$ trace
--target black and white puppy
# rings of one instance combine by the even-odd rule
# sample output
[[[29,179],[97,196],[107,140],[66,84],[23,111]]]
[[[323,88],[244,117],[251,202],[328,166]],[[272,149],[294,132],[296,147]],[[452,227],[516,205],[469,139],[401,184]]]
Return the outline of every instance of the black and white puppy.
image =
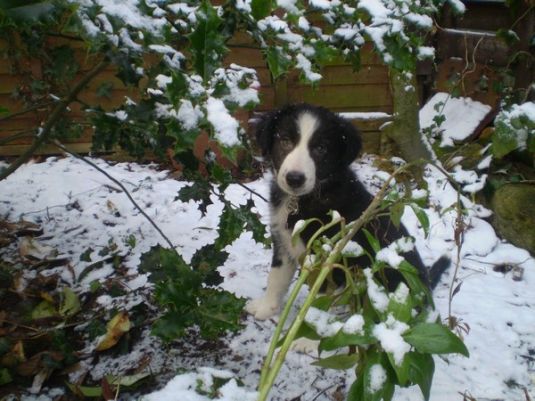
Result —
[[[263,117],[256,126],[256,139],[264,157],[271,162],[274,175],[271,185],[270,202],[270,222],[273,245],[273,257],[266,290],[263,297],[249,302],[246,307],[247,311],[258,319],[264,320],[277,313],[294,275],[299,259],[305,252],[305,244],[320,226],[309,225],[301,234],[301,240],[294,245],[291,240],[291,234],[297,221],[314,217],[326,223],[330,221],[329,211],[336,211],[349,222],[357,219],[368,206],[373,198],[358,180],[350,167],[361,149],[361,140],[358,132],[350,122],[324,108],[305,104],[286,106]],[[408,235],[404,228],[397,229],[386,216],[368,224],[367,229],[376,235],[383,247],[402,237]],[[405,255],[406,259],[418,268],[423,281],[429,284],[429,275],[418,254],[413,251]],[[389,288],[395,289],[402,277],[391,269],[393,274],[387,278]],[[370,252],[372,252],[364,235],[361,231],[354,240]],[[363,256],[351,261],[352,265],[364,267],[369,266],[369,260]]]

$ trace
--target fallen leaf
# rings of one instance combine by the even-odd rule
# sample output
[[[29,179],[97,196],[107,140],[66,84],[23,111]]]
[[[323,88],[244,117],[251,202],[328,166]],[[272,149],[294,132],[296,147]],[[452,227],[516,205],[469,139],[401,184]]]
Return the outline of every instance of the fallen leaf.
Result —
[[[78,296],[73,290],[68,287],[64,287],[62,295],[62,301],[60,307],[59,312],[62,316],[67,317],[73,316],[81,310],[80,301]]]
[[[19,253],[22,258],[32,260],[44,260],[55,257],[58,253],[55,248],[42,244],[34,238],[26,236],[20,240],[19,245]]]
[[[107,330],[105,334],[99,338],[96,348],[97,351],[101,351],[106,350],[114,346],[124,334],[130,330],[131,324],[127,312],[118,312],[107,324]]]

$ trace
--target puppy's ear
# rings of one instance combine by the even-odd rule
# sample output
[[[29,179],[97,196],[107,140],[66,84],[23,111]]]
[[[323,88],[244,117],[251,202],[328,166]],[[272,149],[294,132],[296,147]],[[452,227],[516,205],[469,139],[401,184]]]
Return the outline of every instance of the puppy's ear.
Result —
[[[360,134],[356,127],[354,127],[352,123],[345,119],[341,119],[341,131],[342,139],[344,146],[343,162],[347,165],[351,164],[355,160],[359,154],[362,148],[362,143]]]
[[[276,119],[277,112],[271,112],[263,114],[255,124],[255,132],[256,142],[258,147],[261,151],[263,156],[268,156],[270,152],[273,142],[275,131],[274,127],[274,123]]]

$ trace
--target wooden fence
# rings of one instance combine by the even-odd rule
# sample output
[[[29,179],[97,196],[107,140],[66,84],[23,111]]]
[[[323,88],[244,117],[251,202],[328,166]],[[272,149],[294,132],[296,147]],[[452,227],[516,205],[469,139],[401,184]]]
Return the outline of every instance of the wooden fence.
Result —
[[[317,87],[301,83],[297,72],[292,72],[282,80],[273,81],[260,49],[252,47],[250,39],[244,34],[238,34],[228,43],[230,50],[225,63],[234,63],[256,69],[261,84],[260,93],[261,102],[256,111],[266,111],[287,103],[306,102],[324,106],[338,112],[392,112],[392,102],[388,81],[388,70],[382,63],[369,45],[362,50],[362,68],[358,71],[353,71],[352,67],[340,61],[329,64],[321,71],[324,78]],[[36,59],[21,60],[5,57],[0,60],[0,106],[9,110],[9,114],[0,115],[0,156],[18,155],[26,149],[37,129],[47,117],[48,107],[37,108],[25,113],[25,106],[21,99],[29,89],[33,81],[42,79],[44,66]],[[125,87],[117,77],[115,68],[111,66],[93,80],[78,98],[87,105],[100,106],[106,110],[110,110],[120,105],[127,96],[135,99],[140,97],[135,89]],[[50,38],[47,46],[56,47],[67,45],[75,49],[75,60],[81,65],[79,76],[88,71],[97,61],[95,56],[89,57],[81,42],[57,38]],[[356,117],[354,122],[362,130],[366,151],[377,151],[379,144],[378,128],[385,119],[363,119]],[[90,150],[92,129],[88,126],[80,137],[65,141],[74,151],[85,152]],[[70,105],[69,116],[83,123],[88,123],[80,104],[76,102]],[[56,149],[44,146],[39,153],[57,153]],[[237,117],[246,123],[251,114],[242,112]],[[0,52],[5,54],[8,44],[0,42]],[[104,95],[101,90],[105,84],[110,90]],[[6,143],[1,142],[14,135],[18,137]]]

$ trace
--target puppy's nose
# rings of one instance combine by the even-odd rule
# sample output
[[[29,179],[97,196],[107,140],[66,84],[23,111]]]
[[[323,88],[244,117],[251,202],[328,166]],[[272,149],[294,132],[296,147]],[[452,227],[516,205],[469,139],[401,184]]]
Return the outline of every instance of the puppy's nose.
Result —
[[[305,175],[302,173],[298,171],[289,171],[286,175],[286,181],[287,183],[290,187],[295,189],[301,187],[305,182]]]

